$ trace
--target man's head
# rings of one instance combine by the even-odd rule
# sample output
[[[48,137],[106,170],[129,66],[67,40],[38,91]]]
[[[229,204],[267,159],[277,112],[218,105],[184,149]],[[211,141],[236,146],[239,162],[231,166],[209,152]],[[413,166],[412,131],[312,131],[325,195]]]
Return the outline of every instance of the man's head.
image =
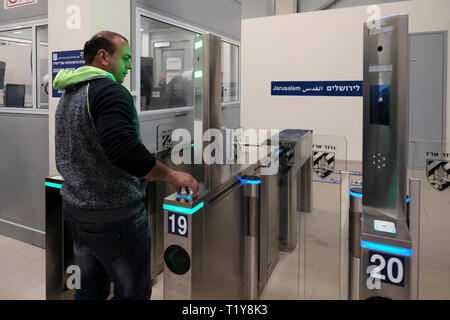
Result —
[[[120,34],[108,31],[103,31],[93,36],[93,38],[86,43],[84,49],[84,57],[86,65],[96,67],[111,73],[119,83],[123,83],[128,71],[132,68],[131,61],[131,53],[128,40]]]

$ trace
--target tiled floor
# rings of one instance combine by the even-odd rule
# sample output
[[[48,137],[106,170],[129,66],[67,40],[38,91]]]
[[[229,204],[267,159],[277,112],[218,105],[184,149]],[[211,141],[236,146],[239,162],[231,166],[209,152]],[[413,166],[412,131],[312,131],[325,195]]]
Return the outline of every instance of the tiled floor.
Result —
[[[37,300],[45,298],[45,250],[14,240],[0,236],[0,300],[18,300]]]
[[[299,253],[299,245],[292,253],[281,253],[279,261],[262,295],[262,299],[295,299],[303,293],[301,289],[303,277],[299,277],[299,263],[304,263],[305,280],[304,285],[306,299],[339,299],[339,186],[325,183],[313,183],[314,212],[306,216],[305,251],[305,260]],[[420,177],[422,181],[422,198],[419,293],[421,299],[450,299],[450,246],[446,245],[450,242],[450,190],[437,192],[427,182],[425,177]],[[9,299],[27,299],[40,300],[45,299],[45,251],[40,249],[0,235],[0,300]],[[153,284],[152,300],[163,300],[163,278],[161,274]],[[359,166],[350,166],[348,170],[361,171]]]

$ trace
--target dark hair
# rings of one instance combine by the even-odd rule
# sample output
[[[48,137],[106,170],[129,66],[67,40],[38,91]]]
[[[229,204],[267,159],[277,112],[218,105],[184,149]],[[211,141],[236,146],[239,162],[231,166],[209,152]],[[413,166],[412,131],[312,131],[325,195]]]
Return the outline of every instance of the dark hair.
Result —
[[[113,41],[116,37],[121,38],[127,42],[129,41],[123,36],[117,33],[109,31],[101,31],[95,35],[88,41],[85,43],[84,50],[84,60],[87,65],[91,64],[94,60],[99,50],[103,49],[112,55],[115,51],[116,47]]]

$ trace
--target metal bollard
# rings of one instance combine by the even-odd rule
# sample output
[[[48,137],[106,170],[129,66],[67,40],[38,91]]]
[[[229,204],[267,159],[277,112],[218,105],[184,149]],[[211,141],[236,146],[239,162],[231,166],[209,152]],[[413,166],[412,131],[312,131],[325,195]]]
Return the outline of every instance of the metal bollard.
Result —
[[[350,180],[350,176],[348,172],[341,172],[340,185],[340,197],[341,201],[340,208],[340,247],[339,280],[339,296],[340,300],[349,300],[349,215],[350,201],[349,196]]]
[[[360,246],[361,230],[362,208],[362,188],[358,187],[350,188],[350,198],[349,221],[349,300],[359,300],[359,289],[360,267],[360,263],[361,251]]]
[[[259,282],[258,275],[259,265],[258,261],[259,245],[258,241],[259,235],[259,194],[260,190],[258,182],[262,181],[259,177],[246,177],[247,182],[245,190],[246,196],[248,199],[248,229],[246,238],[247,258],[247,277],[248,281],[247,292],[249,300],[259,300]]]

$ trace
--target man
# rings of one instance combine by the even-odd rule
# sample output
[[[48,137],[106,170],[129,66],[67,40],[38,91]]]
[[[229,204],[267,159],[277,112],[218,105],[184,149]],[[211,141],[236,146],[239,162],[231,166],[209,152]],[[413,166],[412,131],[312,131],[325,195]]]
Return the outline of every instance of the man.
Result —
[[[159,163],[143,144],[140,135],[139,122],[131,94],[121,85],[131,67],[131,54],[128,40],[117,33],[103,31],[94,36],[84,47],[84,57],[86,66],[73,71],[61,71],[55,78],[54,85],[55,89],[65,89],[56,112],[56,165],[65,182],[61,190],[66,220],[72,227],[73,233],[75,260],[81,271],[81,288],[75,291],[75,299],[105,299],[109,296],[110,282],[114,282],[114,299],[149,299],[151,294],[150,263],[150,240],[147,214],[142,201],[145,196],[146,180],[160,180],[168,182],[180,192],[184,188],[196,197],[198,192],[198,182],[188,174],[172,170]]]

